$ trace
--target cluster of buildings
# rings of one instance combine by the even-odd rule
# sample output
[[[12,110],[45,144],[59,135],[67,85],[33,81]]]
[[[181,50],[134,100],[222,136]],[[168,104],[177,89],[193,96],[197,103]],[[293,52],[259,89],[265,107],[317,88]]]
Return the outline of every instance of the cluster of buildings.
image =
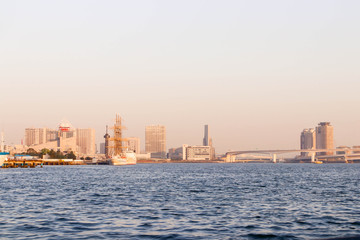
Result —
[[[149,125],[145,127],[145,147],[144,151],[140,151],[140,139],[136,137],[125,138],[123,144],[127,149],[136,153],[137,159],[141,160],[152,159],[161,159],[184,160],[192,161],[213,160],[215,159],[215,150],[212,144],[212,140],[209,135],[209,129],[208,125],[205,125],[205,130],[203,142],[203,145],[195,146],[190,146],[186,144],[178,148],[171,148],[167,153],[166,144],[166,127],[162,125]],[[111,145],[110,136],[107,130],[104,136],[105,142],[100,143],[100,153],[106,156],[111,156]]]
[[[111,149],[111,137],[106,127],[105,141],[100,144],[100,156],[97,151],[95,141],[95,130],[91,128],[74,128],[68,121],[64,120],[59,124],[57,129],[43,128],[25,128],[25,143],[20,145],[10,146],[4,145],[3,133],[0,138],[1,146],[0,152],[6,151],[16,153],[25,152],[31,148],[39,153],[42,149],[46,149],[68,153],[72,152],[79,157],[88,157],[107,158],[112,155]],[[202,145],[192,145],[184,144],[177,148],[166,149],[166,127],[162,125],[149,125],[145,127],[145,149],[141,151],[140,144],[140,138],[134,137],[124,138],[122,143],[125,148],[136,153],[137,159],[168,159],[182,161],[208,161],[215,160],[215,152],[210,135],[208,125],[204,125],[204,136],[202,140]],[[306,128],[301,132],[300,141],[300,151],[304,150],[298,158],[305,158],[313,157],[315,151],[318,158],[335,157],[339,155],[360,154],[360,146],[354,146],[351,148],[347,146],[339,146],[334,149],[334,127],[328,122],[321,122],[314,128]]]
[[[305,129],[301,132],[300,141],[300,145],[301,149],[308,150],[320,150],[324,149],[324,151],[315,153],[318,156],[324,156],[339,155],[343,154],[351,148],[347,146],[342,146],[334,147],[334,129],[332,125],[328,122],[320,122],[316,128],[309,128]],[[353,146],[352,148],[354,154],[360,153],[360,146]],[[310,154],[307,152],[302,152],[300,157],[305,157]],[[357,150],[355,149],[359,149],[359,151]]]
[[[59,124],[58,129],[42,128],[25,128],[25,145],[27,148],[31,148],[36,151],[40,151],[43,149],[47,149],[56,151],[58,150],[62,152],[74,152],[78,156],[95,156],[96,152],[95,135],[95,130],[91,128],[83,129],[78,128],[74,128],[68,121],[64,120]]]
[[[27,152],[30,148],[39,153],[42,149],[46,149],[68,153],[73,152],[77,157],[108,158],[112,155],[112,138],[106,126],[106,132],[104,136],[104,142],[100,143],[100,152],[97,151],[97,146],[95,142],[95,129],[91,128],[75,128],[66,120],[62,120],[56,129],[48,128],[25,128],[24,140],[20,145],[8,146],[4,145],[3,134],[1,137],[1,152],[6,151],[12,154],[17,154]],[[176,148],[172,148],[167,151],[166,146],[166,127],[163,125],[149,125],[145,127],[145,149],[141,151],[140,138],[136,137],[131,137],[123,138],[122,146],[128,150],[136,153],[137,159],[161,159],[184,160],[192,161],[215,160],[215,150],[212,144],[212,140],[209,133],[209,127],[205,124],[204,133],[203,144],[194,146],[184,144],[180,147]]]
[[[300,148],[305,150],[306,149],[328,149],[328,151],[324,152],[318,152],[317,155],[332,155],[333,151],[330,150],[335,148],[334,147],[334,140],[333,142],[334,134],[334,129],[332,125],[328,122],[320,122],[316,128],[309,128],[305,129],[301,132],[300,143]],[[303,152],[302,151],[301,156],[306,156],[307,152]]]
[[[178,148],[173,148],[169,149],[169,155],[168,157],[173,160],[199,161],[202,161],[215,160],[215,149],[212,144],[212,139],[209,134],[209,129],[208,125],[204,125],[204,132],[203,145],[192,146],[186,145],[188,144],[183,144],[183,146]]]

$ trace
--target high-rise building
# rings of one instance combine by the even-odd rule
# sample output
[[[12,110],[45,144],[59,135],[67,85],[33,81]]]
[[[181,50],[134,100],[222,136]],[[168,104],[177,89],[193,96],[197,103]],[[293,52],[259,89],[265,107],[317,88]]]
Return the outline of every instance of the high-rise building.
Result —
[[[203,146],[209,146],[210,144],[209,130],[208,125],[205,125],[204,128],[204,135],[203,142]]]
[[[316,134],[314,129],[312,128],[307,128],[309,129],[304,129],[301,133],[300,141],[301,149],[316,149]],[[302,156],[306,156],[307,154],[306,152],[302,152],[301,155]]]
[[[130,138],[126,138],[125,147],[126,145],[127,149],[136,153],[140,153],[140,139],[136,137],[128,137]]]
[[[58,130],[48,129],[46,131],[46,141],[44,142],[56,141],[58,138],[58,134],[59,136]]]
[[[90,128],[88,129],[76,129],[76,144],[78,147],[78,151],[80,154],[89,155],[95,155],[96,151],[95,144],[95,130]]]
[[[212,145],[212,138],[211,138],[209,133],[209,129],[208,125],[205,125],[204,127],[204,131],[203,146],[210,146],[211,148],[210,147],[211,152],[211,156],[210,160],[215,159],[215,150],[213,146]]]
[[[329,122],[320,122],[316,128],[316,148],[319,149],[334,149],[333,134],[333,126],[331,126]],[[327,152],[321,152],[317,154],[319,155],[332,155],[333,153],[333,151],[325,151]]]
[[[146,126],[145,131],[145,149],[146,153],[151,153],[151,156],[157,158],[165,158],[166,156],[166,131],[165,126],[159,125],[149,125],[151,126]]]
[[[29,146],[34,145],[36,145],[46,143],[47,136],[47,132],[50,130],[46,128],[26,128],[25,131],[25,145]]]

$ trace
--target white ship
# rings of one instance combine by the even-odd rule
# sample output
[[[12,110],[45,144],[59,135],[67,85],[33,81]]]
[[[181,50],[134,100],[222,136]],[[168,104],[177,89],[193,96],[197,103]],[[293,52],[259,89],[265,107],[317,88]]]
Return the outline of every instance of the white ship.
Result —
[[[111,160],[111,164],[116,166],[123,165],[135,165],[137,162],[136,155],[134,152],[130,151],[126,151],[119,155],[116,155],[112,156]]]
[[[108,148],[113,148],[112,155],[110,159],[110,164],[118,166],[119,165],[135,165],[137,162],[136,156],[135,152],[127,150],[125,146],[123,146],[123,141],[126,141],[126,139],[122,138],[122,130],[126,128],[121,125],[121,119],[119,115],[116,115],[116,120],[113,128],[114,132],[114,137],[109,139],[113,144]]]

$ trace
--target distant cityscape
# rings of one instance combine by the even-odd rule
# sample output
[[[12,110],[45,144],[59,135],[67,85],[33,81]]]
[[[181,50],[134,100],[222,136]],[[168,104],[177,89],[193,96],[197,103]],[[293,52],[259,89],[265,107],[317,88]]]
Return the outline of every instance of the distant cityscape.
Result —
[[[123,140],[123,145],[127,150],[135,153],[138,160],[144,160],[165,159],[175,161],[213,161],[236,162],[267,162],[271,161],[275,162],[281,160],[285,162],[312,162],[316,160],[326,161],[330,159],[335,162],[337,161],[344,162],[350,161],[355,162],[360,162],[360,146],[339,146],[334,149],[334,127],[328,122],[321,122],[314,128],[305,128],[300,134],[300,150],[296,149],[292,150],[258,150],[254,151],[242,149],[221,155],[216,155],[208,125],[204,125],[204,135],[202,141],[202,145],[192,145],[184,144],[176,148],[166,149],[166,127],[163,125],[151,125],[145,126],[145,149],[142,151],[139,137],[125,137]],[[24,140],[21,145],[6,145],[2,133],[1,140],[1,152],[8,152],[12,155],[18,154],[41,153],[46,150],[44,154],[50,151],[56,152],[60,152],[64,155],[69,154],[75,155],[77,159],[108,159],[112,154],[112,138],[107,125],[106,127],[104,141],[100,143],[98,152],[95,140],[95,129],[91,128],[74,128],[69,121],[64,120],[59,123],[57,129],[43,128],[25,128]],[[300,153],[293,158],[276,158],[281,154],[291,152]]]
[[[1,148],[1,152],[8,152],[12,155],[18,154],[39,153],[45,149],[66,154],[71,152],[81,159],[90,158],[104,159],[108,158],[112,155],[111,140],[111,136],[107,125],[104,137],[104,142],[100,143],[99,147],[100,151],[98,153],[95,141],[95,129],[91,128],[82,129],[78,128],[74,128],[70,122],[66,120],[62,120],[59,124],[57,129],[43,128],[25,128],[24,141],[19,145],[6,145],[2,133]],[[145,151],[141,151],[140,137],[128,137],[124,138],[123,145],[130,151],[134,152],[139,160],[154,159],[167,159],[178,160],[201,161],[203,160],[208,161],[215,160],[215,150],[212,144],[212,138],[210,137],[208,124],[204,126],[204,132],[203,145],[193,146],[185,144],[178,148],[172,148],[167,151],[166,146],[166,127],[162,125],[149,125],[145,127]]]

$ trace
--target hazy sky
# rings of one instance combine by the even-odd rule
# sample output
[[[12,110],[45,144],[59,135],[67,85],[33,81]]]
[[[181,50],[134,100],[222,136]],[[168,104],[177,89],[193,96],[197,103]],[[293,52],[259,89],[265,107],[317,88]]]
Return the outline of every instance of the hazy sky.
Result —
[[[27,127],[55,127],[65,117],[77,128],[96,128],[97,142],[102,141],[106,124],[112,124],[117,112],[123,117],[128,128],[125,135],[140,137],[144,149],[144,129],[147,124],[164,124],[167,129],[167,148],[180,146],[184,144],[202,144],[203,124],[208,124],[217,151],[277,148],[275,149],[299,148],[300,132],[305,128],[314,127],[321,121],[329,121],[334,125],[335,145],[360,145],[360,1],[354,0],[251,1],[229,0],[133,1],[73,1],[33,1],[0,0],[0,105],[1,109],[0,126],[5,132],[7,144],[19,144]]]

